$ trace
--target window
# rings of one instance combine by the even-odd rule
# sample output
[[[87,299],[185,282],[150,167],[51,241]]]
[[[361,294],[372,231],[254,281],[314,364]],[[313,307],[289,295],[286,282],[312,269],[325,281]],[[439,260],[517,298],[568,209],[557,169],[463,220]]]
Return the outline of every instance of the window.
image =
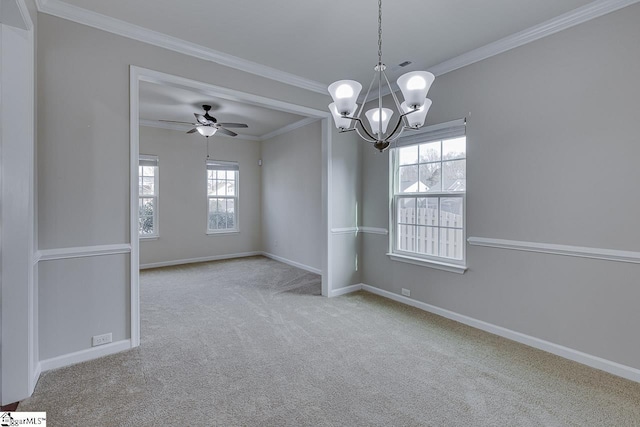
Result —
[[[428,127],[424,132],[401,139],[392,155],[392,211],[391,256],[397,255],[415,260],[463,266],[465,262],[465,213],[466,191],[466,142],[464,121]]]
[[[237,162],[215,161],[208,160],[207,163],[207,199],[208,212],[207,233],[238,232],[238,193],[239,167]]]
[[[139,237],[144,238],[153,238],[158,237],[158,160],[157,156],[140,155],[139,160],[139,216],[138,225]]]

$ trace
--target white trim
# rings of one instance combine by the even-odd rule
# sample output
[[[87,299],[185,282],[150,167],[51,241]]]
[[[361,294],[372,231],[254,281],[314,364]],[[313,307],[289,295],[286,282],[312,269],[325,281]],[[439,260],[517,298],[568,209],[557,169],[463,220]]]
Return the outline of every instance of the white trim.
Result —
[[[640,0],[598,0],[536,25],[455,57],[429,68],[434,75],[439,76],[472,64],[535,41],[564,30],[636,3]]]
[[[110,245],[102,245],[49,249],[39,250],[36,254],[35,258],[39,262],[54,260],[65,259],[89,257],[131,253],[131,244],[112,244]]]
[[[381,289],[363,283],[362,289],[368,292],[450,319],[467,325],[553,354],[636,382],[640,382],[640,370],[632,367],[627,366],[547,341],[502,327],[495,325],[447,310]]]
[[[139,208],[138,206],[139,200],[138,165],[140,152],[139,147],[140,142],[139,127],[139,85],[142,69],[130,65],[130,216],[129,220],[131,249],[130,260],[130,326],[131,348],[140,346],[140,305],[139,274],[139,250],[140,242],[138,228]]]
[[[332,118],[326,117],[322,120],[321,131],[322,146],[321,149],[322,162],[321,179],[321,187],[322,237],[321,242],[322,258],[321,262],[322,268],[322,288],[321,292],[323,296],[327,297],[331,294],[333,287],[333,268],[332,235],[331,230],[333,222],[332,207],[333,207],[332,192],[333,185],[332,164],[332,135],[333,129],[332,122]]]
[[[237,258],[256,256],[262,255],[262,252],[258,251],[252,252],[246,252],[242,253],[228,254],[205,257],[193,258],[159,262],[142,264],[139,267],[140,270],[156,268],[163,267],[180,265],[213,261]]]
[[[351,285],[336,289],[332,290],[330,297],[336,297],[347,294],[355,292],[362,290],[362,284],[353,284],[355,285]]]
[[[140,126],[170,130],[185,132],[193,128],[193,125],[184,125],[177,123],[170,123],[162,122],[155,120],[144,119],[140,119]],[[239,134],[235,137],[228,136],[222,133],[217,133],[216,137],[220,136],[226,138],[240,139],[252,141],[262,141],[261,137],[256,136]]]
[[[313,117],[309,117],[290,124],[266,134],[259,137],[260,141],[265,141],[280,135],[290,132],[294,130],[315,122],[319,120],[319,118]]]
[[[42,372],[41,364],[39,361],[35,366],[33,371],[29,389],[30,391],[30,396],[35,390],[35,388]]]
[[[371,234],[386,235],[388,235],[388,229],[384,228],[368,227],[359,227],[358,230],[359,232]]]
[[[358,227],[347,227],[343,228],[332,228],[331,231],[332,234],[349,234],[356,233],[360,230],[359,229]]]
[[[111,17],[57,0],[37,0],[38,11],[44,13],[75,22],[128,38],[215,63],[262,77],[322,94],[328,94],[325,84],[222,52],[142,27]]]
[[[565,245],[531,242],[496,239],[473,237],[469,237],[467,240],[470,245],[533,252],[567,256],[587,258],[630,263],[640,264],[640,252],[636,252],[619,250]]]
[[[261,254],[266,257],[304,270],[317,274],[321,275],[322,271],[314,267],[308,266],[304,264],[284,258],[267,252],[262,252]]]
[[[421,258],[413,257],[396,253],[387,253],[387,255],[391,260],[435,269],[445,271],[461,274],[464,274],[468,268],[468,267],[464,265],[460,265],[449,263],[433,260]]]
[[[39,365],[42,372],[68,366],[121,352],[132,348],[131,341],[129,340],[123,340],[71,353],[40,361]]]

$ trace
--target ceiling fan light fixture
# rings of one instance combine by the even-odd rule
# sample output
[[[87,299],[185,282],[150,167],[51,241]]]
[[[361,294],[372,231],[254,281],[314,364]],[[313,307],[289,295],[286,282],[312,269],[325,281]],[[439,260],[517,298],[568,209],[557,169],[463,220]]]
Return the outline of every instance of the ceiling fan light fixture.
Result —
[[[212,126],[197,126],[197,131],[203,136],[208,137],[213,136],[216,132],[217,130],[218,129]]]

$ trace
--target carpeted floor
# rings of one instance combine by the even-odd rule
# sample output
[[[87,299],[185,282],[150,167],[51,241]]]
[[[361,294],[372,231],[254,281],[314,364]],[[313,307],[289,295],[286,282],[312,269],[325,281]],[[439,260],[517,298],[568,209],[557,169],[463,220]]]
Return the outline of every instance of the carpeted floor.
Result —
[[[640,385],[362,291],[334,299],[321,298],[319,276],[261,257],[256,257],[150,270],[141,273],[141,346],[134,350],[42,374],[34,395],[20,404],[19,411],[46,411],[49,426],[150,426],[173,425],[204,426],[640,426]]]

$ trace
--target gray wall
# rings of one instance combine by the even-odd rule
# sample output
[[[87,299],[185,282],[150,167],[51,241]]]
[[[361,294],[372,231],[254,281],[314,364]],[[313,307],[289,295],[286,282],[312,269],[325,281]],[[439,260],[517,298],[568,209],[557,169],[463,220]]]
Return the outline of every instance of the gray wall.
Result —
[[[632,186],[640,181],[637,117],[640,110],[640,55],[636,54],[640,42],[640,5],[635,5],[435,79],[431,94],[434,102],[427,121],[439,123],[471,115],[468,125],[468,236],[505,239],[636,251],[640,250],[640,200]],[[364,235],[364,283],[399,294],[402,287],[411,289],[412,298],[452,311],[640,369],[640,340],[636,339],[640,316],[637,304],[640,299],[640,265],[468,246],[468,272],[462,275],[391,261],[385,255],[389,243],[386,236]],[[368,149],[363,150],[363,224],[372,227],[388,228],[388,158]]]
[[[38,23],[37,79],[38,83],[38,184],[39,249],[88,248],[98,245],[129,243],[129,65],[134,65],[317,109],[324,110],[328,102],[325,96],[128,39],[40,13]],[[128,264],[121,261],[98,277],[94,273],[94,259],[86,257],[74,261],[74,268],[87,274],[80,276],[59,274],[67,260],[52,260],[42,264],[39,279],[40,294],[39,323],[47,327],[40,332],[40,359],[62,355],[89,348],[91,335],[114,332],[114,339],[129,338],[129,320],[120,314],[128,309],[128,301],[120,297],[129,293]],[[107,304],[104,310],[90,311],[84,307],[93,307],[99,300]],[[53,295],[66,295],[56,304],[49,304],[45,298]],[[57,344],[51,336],[55,333],[64,333],[64,342]],[[105,326],[115,330],[105,332]]]
[[[270,254],[287,259],[318,270],[322,269],[322,228],[321,153],[322,146],[321,135],[321,120],[292,131],[261,142],[262,170],[262,250]]]
[[[212,137],[209,142],[211,158],[217,160],[237,161],[240,167],[239,190],[239,233],[207,235],[206,172],[205,166],[206,152],[206,139],[198,134],[190,135],[178,131],[145,127],[140,127],[140,153],[159,156],[159,207],[158,212],[159,238],[152,240],[140,239],[140,261],[141,265],[245,253],[259,251],[261,242],[260,169],[257,163],[260,155],[260,143],[236,138]]]

